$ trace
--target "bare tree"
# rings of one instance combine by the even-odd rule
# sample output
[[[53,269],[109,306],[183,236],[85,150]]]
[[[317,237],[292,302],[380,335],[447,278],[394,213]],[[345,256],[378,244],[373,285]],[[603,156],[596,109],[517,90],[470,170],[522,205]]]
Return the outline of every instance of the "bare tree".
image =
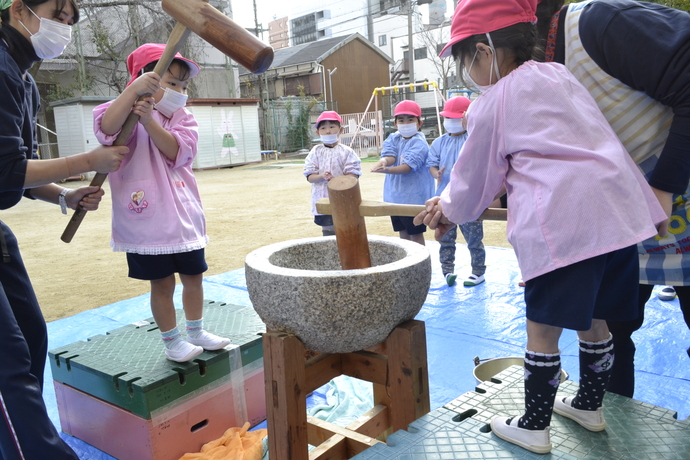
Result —
[[[453,58],[441,58],[437,55],[449,39],[449,28],[444,26],[432,28],[426,27],[418,34],[427,49],[427,59],[431,61],[442,80],[440,89],[445,90],[449,85],[449,77],[455,68],[455,64]]]

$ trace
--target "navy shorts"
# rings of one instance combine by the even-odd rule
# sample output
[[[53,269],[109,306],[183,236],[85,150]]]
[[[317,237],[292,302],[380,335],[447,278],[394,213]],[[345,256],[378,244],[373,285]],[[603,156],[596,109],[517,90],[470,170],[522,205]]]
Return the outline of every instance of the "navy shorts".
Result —
[[[591,329],[592,319],[623,321],[634,320],[637,316],[639,272],[638,246],[634,245],[622,249],[581,261],[534,278],[526,282],[525,290],[526,314],[528,319],[535,322],[578,331],[585,331]]]
[[[146,280],[155,280],[165,278],[175,273],[179,273],[185,275],[197,275],[205,272],[208,268],[205,258],[205,253],[203,248],[197,250],[186,252],[172,254],[150,255],[146,255],[131,253],[126,253],[129,270],[128,276],[135,279]]]
[[[332,215],[316,215],[318,216],[314,216],[314,220],[315,224],[316,224],[323,227],[324,226],[333,226],[333,220]]]
[[[393,230],[399,232],[404,230],[410,235],[420,234],[426,232],[427,227],[424,225],[417,225],[419,226],[413,224],[414,217],[402,216],[391,216],[391,221],[393,226]]]

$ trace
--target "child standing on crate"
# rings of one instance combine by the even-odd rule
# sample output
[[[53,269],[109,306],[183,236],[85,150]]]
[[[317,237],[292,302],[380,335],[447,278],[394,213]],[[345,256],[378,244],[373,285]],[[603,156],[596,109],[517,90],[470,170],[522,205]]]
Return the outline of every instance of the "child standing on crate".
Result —
[[[331,215],[320,215],[316,209],[316,202],[322,198],[328,198],[328,182],[335,177],[346,175],[357,177],[361,176],[361,161],[357,154],[351,148],[340,143],[340,136],[343,132],[342,119],[336,111],[324,111],[318,118],[315,125],[315,129],[323,144],[314,146],[306,158],[303,173],[307,181],[311,183],[312,213],[314,217],[314,222],[321,227],[323,236],[335,235],[333,220]]]
[[[431,175],[436,181],[436,196],[440,195],[449,183],[451,171],[468,136],[464,116],[471,102],[467,97],[458,96],[448,100],[440,113],[444,118],[444,127],[447,133],[432,142],[427,163]],[[459,225],[471,256],[471,266],[472,272],[463,283],[464,286],[477,286],[485,281],[484,275],[486,270],[485,261],[485,250],[482,242],[483,236],[483,223],[479,221],[471,221]],[[457,277],[454,264],[456,248],[457,226],[452,226],[439,241],[440,245],[440,259],[443,275],[449,287],[453,286]]]
[[[419,131],[422,125],[421,108],[415,101],[405,100],[396,105],[394,110],[395,124],[398,131],[388,136],[383,145],[380,159],[370,171],[385,173],[384,190],[384,201],[392,203],[407,204],[424,204],[426,200],[432,196],[434,191],[434,183],[426,168],[426,164],[429,152],[429,147],[424,134]],[[416,242],[425,246],[424,235],[426,225],[414,225],[412,217],[400,216],[391,216],[393,230],[399,232],[400,238]]]
[[[536,42],[536,0],[462,0],[454,13],[450,40],[440,56],[452,55],[465,67],[465,81],[482,92],[467,112],[468,138],[452,172],[450,183],[442,195],[427,201],[427,210],[415,217],[441,233],[452,224],[474,221],[505,187],[508,195],[508,238],[514,248],[526,286],[527,345],[524,362],[525,413],[519,415],[494,417],[490,425],[495,436],[539,454],[551,451],[549,428],[553,412],[572,419],[591,432],[605,430],[602,402],[614,358],[612,339],[605,320],[624,320],[636,317],[638,273],[637,243],[658,233],[654,226],[667,218],[651,189],[588,92],[563,65],[530,61]],[[580,378],[577,395],[555,398],[561,371],[559,339],[563,328],[576,330],[579,336]]]
[[[199,74],[199,65],[177,54],[162,78],[152,71],[165,49],[164,44],[145,44],[133,51],[126,60],[131,79],[126,89],[113,101],[94,108],[94,125],[97,138],[104,145],[112,144],[131,111],[139,115],[139,120],[126,144],[130,150],[118,171],[109,175],[113,206],[111,247],[116,251],[126,252],[130,278],[150,280],[152,313],[161,332],[167,359],[178,362],[190,361],[205,350],[218,350],[230,344],[230,340],[203,330],[203,272],[208,269],[203,252],[208,240],[202,203],[192,169],[192,164],[197,152],[198,126],[192,114],[185,109],[189,79]],[[186,341],[178,330],[173,297],[176,282],[175,273],[179,273],[183,287],[182,298],[186,321]],[[151,95],[140,101],[139,96]]]

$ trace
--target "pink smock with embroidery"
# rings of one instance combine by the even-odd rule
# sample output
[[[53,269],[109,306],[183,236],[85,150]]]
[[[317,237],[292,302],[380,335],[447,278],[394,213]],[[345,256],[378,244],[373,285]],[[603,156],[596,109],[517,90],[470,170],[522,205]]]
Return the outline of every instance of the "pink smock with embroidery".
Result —
[[[126,144],[130,150],[118,171],[108,175],[112,197],[112,234],[111,245],[114,251],[126,252],[150,255],[180,253],[204,248],[208,242],[204,213],[196,181],[192,169],[192,164],[197,152],[198,134],[198,125],[191,113],[183,108],[174,113],[171,118],[166,118],[157,111],[153,110],[153,118],[175,137],[180,148],[175,162],[168,159],[155,145],[143,126],[138,122]],[[110,146],[118,135],[106,135],[101,129],[102,118],[111,101],[94,108],[94,130],[99,143]]]
[[[476,220],[505,184],[508,194],[507,238],[514,248],[524,281],[562,267],[635,244],[656,234],[655,225],[666,218],[651,189],[587,91],[562,65],[528,61],[504,77],[472,103],[467,116],[469,136],[452,171],[450,183],[441,196],[443,211],[449,220],[457,224]]]

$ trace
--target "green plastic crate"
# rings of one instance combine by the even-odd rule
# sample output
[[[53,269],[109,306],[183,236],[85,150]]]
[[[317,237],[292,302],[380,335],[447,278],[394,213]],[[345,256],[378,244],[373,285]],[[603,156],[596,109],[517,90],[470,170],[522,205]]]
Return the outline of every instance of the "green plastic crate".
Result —
[[[152,317],[142,321],[119,328],[107,333],[49,351],[49,359],[54,380],[63,383],[129,411],[145,419],[151,419],[151,413],[206,386],[230,376],[231,369],[235,368],[236,350],[205,351],[190,363],[175,363],[166,359],[158,327]],[[204,304],[204,326],[214,333],[231,339],[232,343],[240,346],[241,368],[254,368],[262,358],[261,333],[265,332],[265,326],[252,307],[234,305],[206,300]],[[184,314],[182,310],[177,310],[178,325],[184,330]]]

